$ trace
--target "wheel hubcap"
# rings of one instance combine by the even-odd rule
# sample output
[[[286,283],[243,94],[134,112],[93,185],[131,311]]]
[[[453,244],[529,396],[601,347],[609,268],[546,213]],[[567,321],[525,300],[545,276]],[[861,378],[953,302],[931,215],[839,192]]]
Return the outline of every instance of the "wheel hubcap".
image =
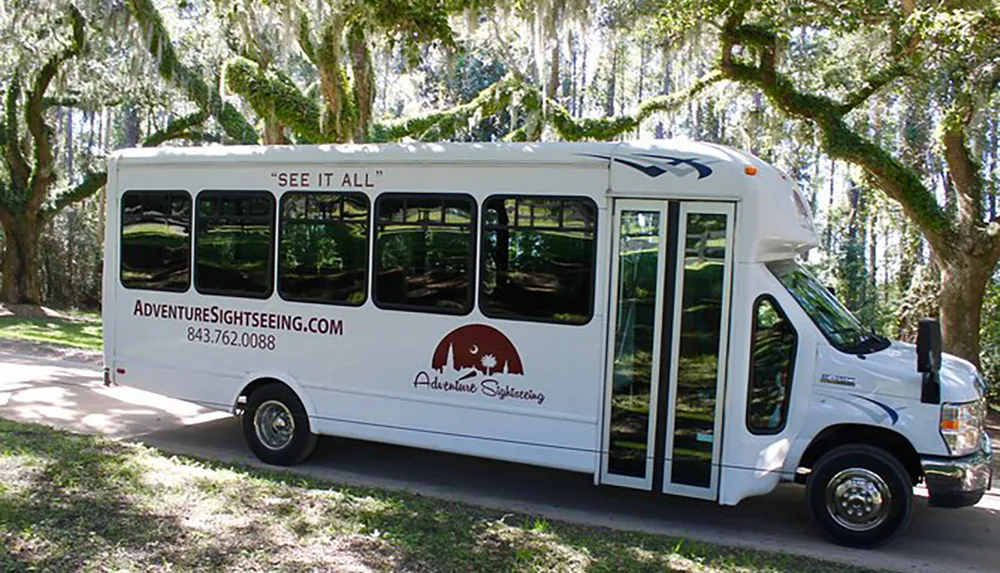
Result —
[[[295,421],[289,409],[280,402],[272,400],[263,403],[257,408],[254,418],[255,431],[259,442],[269,449],[274,450],[280,450],[287,446],[293,439],[295,428]]]
[[[891,492],[885,481],[872,471],[862,468],[849,468],[838,473],[828,482],[826,490],[826,506],[831,517],[841,526],[852,531],[869,531],[883,523],[888,515],[891,505]]]

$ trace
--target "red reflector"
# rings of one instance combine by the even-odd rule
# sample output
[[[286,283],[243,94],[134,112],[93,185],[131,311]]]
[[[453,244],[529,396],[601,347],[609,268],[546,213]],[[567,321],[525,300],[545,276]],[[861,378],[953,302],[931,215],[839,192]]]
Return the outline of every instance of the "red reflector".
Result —
[[[123,375],[126,374],[126,370],[124,368],[120,368],[120,367],[116,369],[117,374]]]

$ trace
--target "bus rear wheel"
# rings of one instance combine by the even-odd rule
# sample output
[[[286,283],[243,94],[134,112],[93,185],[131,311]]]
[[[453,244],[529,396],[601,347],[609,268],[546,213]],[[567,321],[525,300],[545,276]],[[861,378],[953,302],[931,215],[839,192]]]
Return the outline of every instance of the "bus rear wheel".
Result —
[[[850,547],[870,549],[883,545],[903,531],[909,523],[913,502],[912,483],[906,470],[896,458],[881,448],[864,445],[844,445],[829,451],[816,463],[807,481],[806,495],[811,516],[825,536],[836,543]]]
[[[258,388],[248,397],[242,420],[242,426],[244,437],[253,453],[265,463],[284,466],[294,465],[307,459],[315,449],[317,436],[310,431],[307,413],[298,397],[289,387],[279,383],[272,383]]]

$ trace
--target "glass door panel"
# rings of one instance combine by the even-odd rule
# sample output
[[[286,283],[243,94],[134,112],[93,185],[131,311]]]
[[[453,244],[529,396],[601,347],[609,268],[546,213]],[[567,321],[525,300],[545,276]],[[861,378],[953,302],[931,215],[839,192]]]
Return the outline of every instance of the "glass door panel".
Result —
[[[609,366],[605,414],[605,428],[602,482],[647,489],[651,487],[657,396],[659,373],[664,274],[665,202],[626,201],[616,203],[612,294]]]
[[[716,495],[721,425],[721,409],[725,378],[724,366],[727,346],[733,207],[728,205],[686,203],[682,205],[679,224],[678,263],[673,327],[672,372],[667,412],[667,452],[664,469],[664,491],[714,499]]]

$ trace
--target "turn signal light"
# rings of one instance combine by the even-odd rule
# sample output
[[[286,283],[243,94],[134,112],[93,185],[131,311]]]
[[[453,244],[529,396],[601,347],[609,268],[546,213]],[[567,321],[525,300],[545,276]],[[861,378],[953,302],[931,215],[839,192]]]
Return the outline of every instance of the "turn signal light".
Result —
[[[959,428],[959,420],[955,419],[945,419],[941,421],[941,430],[950,430],[957,431]]]
[[[756,167],[748,165],[746,166],[745,167],[745,171],[746,175],[752,176],[756,175],[758,171]]]

